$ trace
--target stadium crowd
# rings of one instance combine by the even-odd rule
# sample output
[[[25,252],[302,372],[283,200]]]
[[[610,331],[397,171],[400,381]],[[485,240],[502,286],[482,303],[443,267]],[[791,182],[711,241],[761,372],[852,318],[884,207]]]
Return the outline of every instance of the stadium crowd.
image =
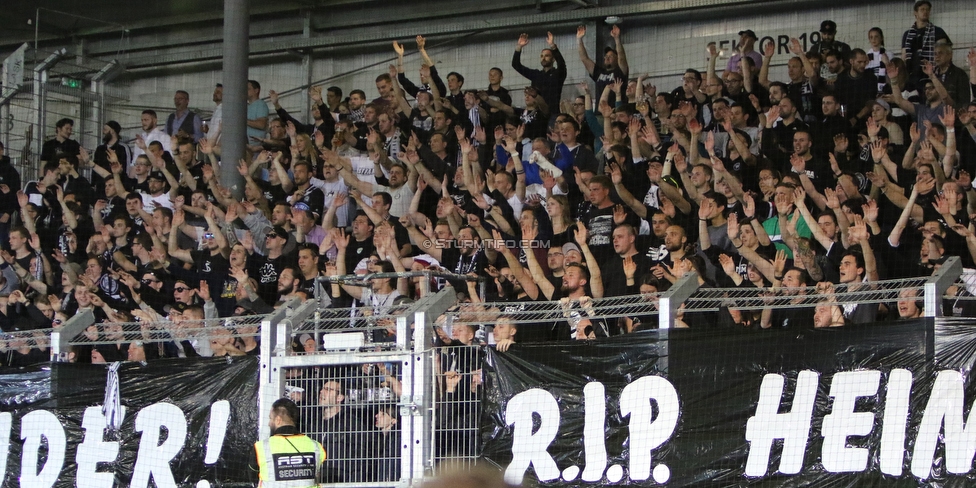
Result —
[[[688,271],[697,271],[702,287],[767,287],[800,303],[818,299],[801,293],[809,285],[827,297],[837,288],[866,289],[880,279],[930,276],[948,256],[959,256],[966,267],[973,267],[976,249],[973,220],[976,215],[976,104],[971,101],[976,77],[976,50],[968,52],[969,72],[954,64],[950,36],[930,21],[931,3],[923,0],[914,4],[914,23],[904,32],[900,49],[887,50],[881,28],[847,37],[864,39],[863,48],[838,42],[835,22],[823,21],[820,40],[804,53],[798,40],[791,40],[787,80],[769,79],[774,45],[759,46],[753,30],[741,30],[735,54],[721,67],[717,47],[709,44],[707,66],[690,66],[674,90],[658,89],[628,63],[620,27],[609,30],[613,42],[596,61],[586,51],[586,27],[577,28],[578,55],[591,82],[568,88],[565,55],[549,33],[536,66],[521,56],[531,42],[525,33],[516,40],[509,75],[528,80],[523,99],[515,102],[504,85],[504,69],[491,68],[486,80],[452,71],[443,77],[420,35],[415,42],[424,63],[407,68],[401,43],[392,44],[399,61],[376,77],[374,100],[361,88],[313,86],[311,120],[284,110],[274,89],[264,99],[259,81],[248,81],[247,159],[221,161],[221,85],[214,89],[215,110],[209,120],[189,109],[189,93],[177,91],[172,114],[142,111],[141,129],[128,140],[116,120],[104,124],[102,145],[84,149],[72,138],[73,120],[62,119],[40,155],[38,178],[25,184],[6,156],[0,159],[0,237],[4,243],[0,279],[0,327],[6,332],[58,327],[80,309],[91,308],[99,323],[85,331],[91,340],[120,338],[119,322],[171,323],[171,340],[152,345],[123,342],[76,351],[77,361],[257,354],[257,341],[232,338],[233,326],[203,336],[181,330],[181,322],[267,313],[291,299],[312,297],[317,277],[427,269],[489,277],[487,301],[567,300],[570,319],[533,339],[546,340],[605,336],[632,331],[637,327],[587,320],[586,299],[664,291]],[[682,314],[678,325],[705,327],[725,323],[758,328],[829,326],[920,316],[920,298],[910,291],[895,304],[780,307],[760,313]],[[422,279],[374,279],[367,288],[338,282],[324,287],[334,307],[358,306],[379,315],[419,297]],[[241,200],[219,181],[219,164],[236,166],[245,183]],[[8,344],[5,364],[23,364],[34,351]],[[472,333],[459,326],[441,342],[460,344]],[[479,302],[474,282],[450,284]]]

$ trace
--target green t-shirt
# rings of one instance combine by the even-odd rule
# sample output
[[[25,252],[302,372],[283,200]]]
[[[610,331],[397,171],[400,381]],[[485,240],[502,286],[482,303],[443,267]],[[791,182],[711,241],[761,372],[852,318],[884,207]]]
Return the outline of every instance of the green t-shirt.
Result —
[[[792,250],[788,247],[782,239],[778,215],[768,219],[763,222],[763,227],[771,240],[778,250],[783,250],[787,253],[787,257],[791,259],[793,258]],[[801,214],[799,215],[796,227],[797,234],[801,237],[810,238],[812,233],[807,223]],[[794,213],[786,217],[791,220],[796,214],[796,210]]]

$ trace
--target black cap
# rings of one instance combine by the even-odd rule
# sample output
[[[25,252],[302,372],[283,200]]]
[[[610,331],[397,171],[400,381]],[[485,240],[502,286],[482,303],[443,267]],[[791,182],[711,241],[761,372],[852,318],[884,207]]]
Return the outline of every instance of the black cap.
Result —
[[[890,139],[888,130],[884,127],[880,127],[877,134],[877,138],[882,139],[880,138],[889,139],[889,137]]]
[[[274,226],[271,233],[270,231],[267,235],[273,234],[278,237],[288,240],[289,235],[288,231],[284,227],[280,226]]]
[[[612,52],[615,54],[617,54],[617,52],[615,48],[611,47],[607,46],[609,47],[605,47],[604,51],[605,55],[607,52]]]
[[[826,20],[821,23],[819,31],[820,32],[833,34],[836,33],[837,29],[836,23],[830,20]]]
[[[166,179],[162,172],[157,170],[151,171],[148,177],[150,179],[157,179],[165,182],[167,180]]]
[[[121,134],[121,125],[116,121],[112,120],[107,122],[106,123],[105,125],[109,127],[114,131],[117,136]]]
[[[755,40],[758,40],[758,38],[754,31],[750,29],[746,30],[739,31],[738,36],[747,35],[751,37]]]

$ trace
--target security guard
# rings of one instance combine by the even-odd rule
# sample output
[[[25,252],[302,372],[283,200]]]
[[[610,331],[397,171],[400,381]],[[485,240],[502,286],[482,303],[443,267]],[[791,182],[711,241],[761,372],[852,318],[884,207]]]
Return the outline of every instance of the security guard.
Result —
[[[296,421],[299,416],[299,408],[291,399],[283,398],[274,402],[271,409],[269,425],[273,434],[269,439],[256,442],[254,446],[260,482],[258,486],[264,488],[298,488],[315,487],[320,474],[322,464],[326,458],[326,454],[321,444],[299,432],[296,426]]]

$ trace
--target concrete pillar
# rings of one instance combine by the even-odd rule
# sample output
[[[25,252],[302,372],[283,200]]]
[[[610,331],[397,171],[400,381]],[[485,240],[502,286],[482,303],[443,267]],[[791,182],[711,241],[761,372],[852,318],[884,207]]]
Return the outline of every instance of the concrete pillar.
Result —
[[[244,195],[243,180],[236,168],[237,161],[244,157],[246,141],[248,59],[249,55],[249,0],[224,0],[223,51],[223,89],[221,151],[221,166],[219,174],[221,184],[233,192],[235,199],[239,199]]]

